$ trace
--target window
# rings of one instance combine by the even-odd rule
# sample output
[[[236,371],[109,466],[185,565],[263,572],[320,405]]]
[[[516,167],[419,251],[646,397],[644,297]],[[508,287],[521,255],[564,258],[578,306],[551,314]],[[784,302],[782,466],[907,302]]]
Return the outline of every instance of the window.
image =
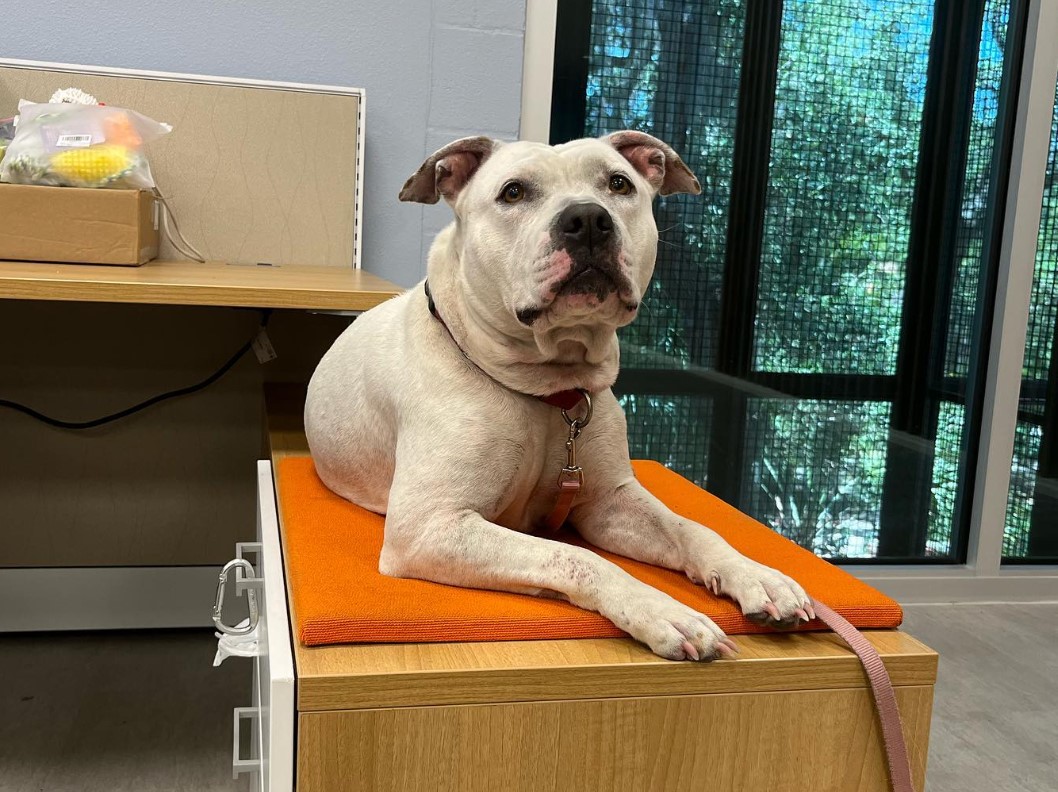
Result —
[[[1024,10],[1018,0],[905,0],[870,4],[854,0],[681,0],[560,0],[551,126],[552,142],[628,128],[642,129],[673,144],[700,178],[703,195],[661,198],[655,207],[661,241],[655,277],[638,320],[622,332],[622,374],[615,388],[628,414],[631,453],[661,461],[826,558],[868,561],[964,561],[984,392],[984,370],[1014,115]]]
[[[1020,405],[1015,441],[1004,543],[1004,556],[1010,561],[1058,561],[1058,97],[1056,93],[1027,332]]]

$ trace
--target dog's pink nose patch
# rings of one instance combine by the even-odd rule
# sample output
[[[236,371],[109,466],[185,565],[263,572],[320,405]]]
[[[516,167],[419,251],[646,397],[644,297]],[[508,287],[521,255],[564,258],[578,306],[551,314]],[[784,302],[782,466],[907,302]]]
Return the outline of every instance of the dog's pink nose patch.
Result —
[[[557,250],[551,256],[546,272],[546,279],[550,284],[551,291],[554,292],[558,290],[560,284],[568,275],[573,266],[573,262],[572,258],[568,252],[564,250]]]

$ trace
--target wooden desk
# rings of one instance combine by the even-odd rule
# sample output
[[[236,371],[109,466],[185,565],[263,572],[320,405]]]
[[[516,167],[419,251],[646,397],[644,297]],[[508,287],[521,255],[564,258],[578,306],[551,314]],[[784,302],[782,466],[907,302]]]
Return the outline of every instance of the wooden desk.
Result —
[[[888,790],[884,753],[865,674],[856,656],[832,633],[738,636],[741,657],[705,665],[664,661],[631,639],[621,639],[305,647],[293,638],[297,721],[297,789],[301,792],[421,789],[464,792],[502,788],[516,792],[640,790],[675,790],[707,784],[716,789],[877,791]],[[864,633],[880,652],[895,685],[918,789],[923,789],[937,654],[910,635],[901,631],[869,631]],[[304,389],[291,386],[266,387],[266,409],[272,462],[308,452],[301,421]]]
[[[157,260],[140,268],[0,261],[0,312],[6,333],[22,332],[22,323],[31,322],[0,368],[7,378],[0,395],[59,417],[75,419],[107,414],[154,394],[200,380],[249,336],[252,320],[215,307],[295,309],[271,322],[272,338],[281,355],[280,372],[244,365],[202,394],[170,402],[96,433],[90,446],[84,434],[54,431],[10,410],[0,411],[1,463],[11,480],[32,479],[37,496],[5,504],[11,525],[26,524],[16,565],[0,571],[0,600],[21,604],[0,610],[0,631],[208,626],[208,595],[232,542],[252,536],[253,519],[245,507],[252,497],[254,460],[260,457],[260,395],[253,392],[262,376],[305,376],[343,322],[332,318],[304,316],[304,310],[364,311],[400,293],[399,287],[369,273],[345,267],[302,266],[265,267]],[[92,524],[93,562],[86,564],[63,538],[80,519]],[[178,356],[159,362],[151,337],[171,331],[171,321],[181,321]],[[69,382],[57,388],[46,373],[19,374],[22,368],[70,369]],[[104,303],[158,305],[158,311],[127,307],[109,312]],[[143,449],[166,443],[165,451],[144,462]],[[128,356],[115,356],[106,342],[117,339]],[[154,509],[166,510],[158,519],[143,520]],[[97,308],[69,305],[69,301],[99,304]],[[82,335],[101,342],[94,346],[81,343]],[[170,364],[176,373],[157,375]]]
[[[16,299],[155,304],[364,311],[402,292],[399,287],[365,271],[351,268],[322,266],[262,266],[226,264],[222,262],[156,261],[137,267],[128,267],[0,261],[0,298]]]

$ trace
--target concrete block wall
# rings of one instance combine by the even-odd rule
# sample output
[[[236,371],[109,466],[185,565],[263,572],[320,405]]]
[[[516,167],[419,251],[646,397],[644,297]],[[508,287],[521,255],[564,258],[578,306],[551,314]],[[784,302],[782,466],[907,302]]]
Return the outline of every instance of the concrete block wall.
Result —
[[[448,0],[436,10],[433,37],[431,101],[427,118],[424,157],[452,140],[465,136],[483,134],[504,140],[517,140],[520,115],[522,66],[526,3],[522,0]],[[421,261],[425,261],[429,246],[437,232],[451,220],[451,209],[442,201],[438,205],[423,208]]]

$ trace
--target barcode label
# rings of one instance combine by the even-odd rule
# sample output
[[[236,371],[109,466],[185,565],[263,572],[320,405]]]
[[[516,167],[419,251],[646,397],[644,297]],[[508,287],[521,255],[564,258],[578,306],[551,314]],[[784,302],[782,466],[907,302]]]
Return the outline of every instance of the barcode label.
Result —
[[[85,134],[83,135],[60,135],[56,142],[56,147],[86,147],[92,144],[92,136]]]

